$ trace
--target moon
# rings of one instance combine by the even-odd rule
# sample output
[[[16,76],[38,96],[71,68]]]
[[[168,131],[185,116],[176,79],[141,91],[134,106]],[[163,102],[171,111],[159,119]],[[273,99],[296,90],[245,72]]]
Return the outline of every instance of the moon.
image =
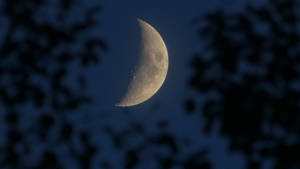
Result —
[[[141,33],[141,43],[139,60],[137,65],[135,69],[131,80],[129,83],[128,88],[125,94],[122,98],[120,102],[114,105],[120,107],[127,107],[137,105],[146,101],[152,97],[161,87],[165,80],[167,74],[168,66],[168,55],[167,48],[161,36],[151,25],[140,19],[137,19],[140,27]]]

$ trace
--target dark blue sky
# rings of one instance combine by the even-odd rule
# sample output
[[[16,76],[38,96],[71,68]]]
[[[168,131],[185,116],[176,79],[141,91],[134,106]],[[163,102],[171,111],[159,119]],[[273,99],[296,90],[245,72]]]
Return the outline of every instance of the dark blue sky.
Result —
[[[179,146],[182,150],[181,155],[189,154],[203,148],[210,148],[209,157],[215,169],[240,169],[244,164],[243,157],[238,154],[229,154],[226,140],[218,135],[218,128],[216,127],[211,135],[205,136],[201,132],[202,120],[199,115],[184,116],[183,104],[185,99],[196,94],[186,89],[187,79],[191,72],[189,65],[192,56],[201,42],[196,37],[195,26],[191,22],[193,18],[203,15],[212,10],[220,8],[230,11],[242,10],[245,3],[259,4],[263,0],[190,0],[186,1],[174,0],[132,0],[128,1],[122,0],[104,0],[100,2],[96,0],[89,0],[91,6],[94,3],[100,3],[103,8],[103,10],[98,17],[102,24],[99,30],[96,29],[91,32],[92,36],[102,36],[107,42],[109,49],[105,56],[101,56],[101,63],[90,68],[86,73],[88,80],[88,90],[95,100],[92,104],[82,108],[82,110],[89,110],[89,121],[77,127],[88,127],[93,134],[93,141],[101,146],[101,158],[109,161],[113,166],[113,168],[122,168],[121,159],[124,154],[124,151],[117,150],[113,147],[111,139],[103,129],[104,128],[110,127],[117,131],[121,131],[129,127],[135,121],[142,123],[146,131],[150,135],[154,135],[161,130],[156,126],[158,122],[164,120],[169,122],[168,131],[177,138]],[[162,36],[168,49],[169,57],[169,68],[166,80],[161,89],[150,100],[137,106],[126,108],[119,108],[113,106],[118,96],[122,94],[127,85],[129,79],[128,74],[134,66],[136,59],[135,53],[138,49],[138,33],[137,18],[141,18],[153,26]],[[145,158],[144,168],[151,169],[151,159],[146,159],[152,152],[146,153]],[[74,12],[75,19],[80,19],[80,8]],[[204,95],[200,98],[198,94],[198,100],[203,100],[214,95]],[[139,142],[139,136],[132,139],[132,145]],[[73,116],[74,120],[81,119],[84,115]],[[186,140],[191,142],[190,146],[183,145]],[[51,18],[51,13],[47,16]],[[31,111],[30,104],[28,110]]]
[[[102,115],[94,114],[93,128],[103,125],[113,126],[117,131],[130,126],[132,121],[141,121],[150,133],[154,133],[158,130],[154,125],[160,120],[168,120],[170,124],[169,130],[180,140],[188,139],[193,143],[191,148],[182,146],[184,153],[190,153],[200,148],[212,148],[209,157],[214,163],[216,169],[224,169],[228,168],[235,169],[240,168],[244,165],[242,157],[237,154],[228,154],[227,140],[217,135],[218,129],[215,129],[215,134],[210,135],[209,137],[202,135],[199,131],[202,121],[198,116],[194,116],[187,117],[183,115],[183,103],[184,99],[193,94],[186,91],[186,81],[190,71],[188,64],[191,58],[193,52],[197,50],[197,46],[201,43],[195,36],[195,25],[191,24],[193,18],[204,14],[212,10],[220,8],[230,11],[242,10],[246,0],[231,1],[215,0],[206,1],[202,0],[178,1],[180,0],[156,0],[148,1],[134,0],[130,1],[112,0],[106,0],[101,3],[103,7],[103,12],[99,17],[102,23],[102,28],[98,33],[106,39],[110,50],[103,58],[100,66],[92,68],[88,74],[90,81],[90,91],[97,99],[93,106],[94,110]],[[137,18],[141,18],[152,25],[159,31],[166,43],[169,55],[169,69],[166,80],[162,87],[156,95],[146,102],[137,106],[126,108],[117,108],[112,106],[115,102],[116,97],[124,90],[129,79],[127,75],[134,65],[136,58],[133,53],[138,47],[137,37],[138,35]],[[113,161],[117,158],[120,158],[120,153],[107,146],[107,152]],[[105,142],[102,135],[99,135],[99,143],[110,145],[109,139]],[[211,96],[203,96],[200,100]]]

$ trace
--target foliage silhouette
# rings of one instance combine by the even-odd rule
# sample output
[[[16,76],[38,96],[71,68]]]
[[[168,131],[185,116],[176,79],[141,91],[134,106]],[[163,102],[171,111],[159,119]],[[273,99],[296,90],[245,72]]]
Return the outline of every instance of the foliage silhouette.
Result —
[[[92,100],[85,91],[85,77],[79,72],[86,67],[99,62],[99,58],[107,49],[106,43],[98,36],[85,36],[85,32],[100,25],[94,17],[102,10],[98,4],[90,8],[84,1],[70,0],[49,1],[41,0],[28,1],[24,0],[9,0],[0,2],[0,30],[2,34],[0,42],[0,99],[1,113],[5,118],[0,127],[5,130],[0,137],[0,168],[29,169],[60,169],[65,168],[66,158],[61,158],[61,147],[65,146],[70,158],[79,163],[77,167],[86,169],[91,168],[91,161],[98,150],[91,142],[87,131],[76,129],[66,115]],[[67,79],[70,74],[71,66],[78,65],[79,73],[71,72],[77,76],[75,82]],[[71,141],[77,138],[83,147],[79,150]],[[80,17],[75,18],[71,11],[81,6],[81,12],[76,11]],[[80,51],[77,46],[81,46]],[[60,133],[54,135],[50,133]]]
[[[247,169],[258,169],[263,168],[266,161],[272,161],[272,169],[291,169],[300,168],[300,159],[298,155],[300,151],[300,113],[299,68],[300,40],[299,21],[300,17],[299,10],[300,4],[295,0],[272,0],[259,7],[248,5],[244,11],[230,13],[223,10],[218,10],[211,13],[202,18],[196,20],[195,24],[199,24],[197,37],[205,43],[204,47],[196,53],[191,63],[193,73],[188,82],[189,86],[200,94],[209,94],[213,95],[203,103],[197,102],[195,98],[187,99],[185,106],[188,113],[195,113],[196,107],[203,104],[204,106],[201,112],[205,119],[204,132],[210,132],[213,126],[220,124],[220,133],[230,141],[230,150],[242,152],[247,158]]]
[[[131,126],[120,131],[114,131],[114,129],[109,127],[105,129],[108,134],[112,136],[112,139],[115,147],[121,150],[125,150],[125,155],[123,159],[124,168],[128,169],[141,168],[147,167],[152,168],[171,169],[177,167],[187,169],[213,169],[207,157],[208,151],[203,149],[197,150],[195,152],[182,155],[183,148],[182,147],[182,143],[179,138],[178,138],[171,133],[167,131],[167,128],[160,128],[160,131],[153,133],[145,130],[143,126],[140,122],[133,122]],[[130,143],[134,139],[134,143]],[[160,126],[158,123],[158,127]],[[144,157],[147,156],[148,158]]]

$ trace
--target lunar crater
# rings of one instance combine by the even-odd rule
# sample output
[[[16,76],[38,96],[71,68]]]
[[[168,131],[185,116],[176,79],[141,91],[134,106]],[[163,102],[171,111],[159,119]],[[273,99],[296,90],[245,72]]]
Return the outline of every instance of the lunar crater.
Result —
[[[168,64],[168,58],[167,49],[165,45],[163,40],[157,31],[150,25],[142,20],[138,20],[140,25],[141,31],[141,48],[140,61],[129,85],[127,92],[121,100],[116,106],[127,107],[136,105],[144,102],[149,99],[159,90],[163,83],[165,79],[167,74]]]

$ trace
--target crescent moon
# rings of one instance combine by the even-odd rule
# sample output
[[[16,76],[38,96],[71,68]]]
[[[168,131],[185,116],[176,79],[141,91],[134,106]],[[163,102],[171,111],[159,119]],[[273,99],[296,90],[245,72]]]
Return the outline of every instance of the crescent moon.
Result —
[[[141,47],[139,61],[137,65],[132,78],[127,89],[126,93],[119,103],[116,104],[116,106],[123,107],[127,107],[136,105],[144,102],[151,98],[161,87],[165,80],[167,74],[168,66],[168,55],[167,48],[161,36],[151,25],[140,19],[138,21],[141,31]]]

